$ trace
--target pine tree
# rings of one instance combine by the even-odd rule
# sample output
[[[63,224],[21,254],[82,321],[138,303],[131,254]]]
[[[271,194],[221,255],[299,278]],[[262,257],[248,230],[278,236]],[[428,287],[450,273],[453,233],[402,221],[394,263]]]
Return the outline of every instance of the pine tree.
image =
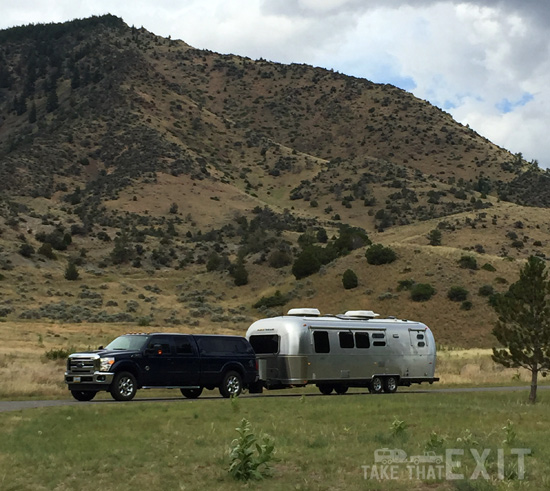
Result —
[[[510,286],[508,292],[497,296],[494,303],[494,307],[499,317],[493,330],[493,334],[504,348],[493,348],[493,360],[498,363],[509,368],[516,368],[521,367],[531,372],[531,386],[529,401],[535,404],[537,395],[538,375],[540,371],[544,377],[550,369],[550,284],[544,262],[532,255],[520,272],[520,279]]]
[[[59,104],[57,93],[55,86],[54,86],[48,94],[46,105],[46,108],[47,112],[52,112],[56,109],[58,108]]]
[[[66,280],[73,281],[79,279],[79,273],[74,262],[70,260],[66,268],[64,276]]]
[[[244,257],[240,254],[239,254],[236,262],[232,269],[231,273],[234,279],[234,284],[237,286],[242,286],[248,284],[248,273],[246,270],[244,263]]]

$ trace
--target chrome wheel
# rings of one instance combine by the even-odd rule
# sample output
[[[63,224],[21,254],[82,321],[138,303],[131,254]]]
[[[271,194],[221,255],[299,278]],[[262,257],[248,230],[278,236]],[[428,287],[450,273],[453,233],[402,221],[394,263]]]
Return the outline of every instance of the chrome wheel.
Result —
[[[396,377],[390,376],[392,377],[387,377],[385,380],[384,387],[384,391],[387,393],[392,393],[396,392],[398,386],[398,382]]]
[[[242,381],[241,377],[239,373],[234,371],[230,371],[225,375],[222,383],[219,389],[222,396],[228,398],[234,396],[238,396],[242,391]]]
[[[381,378],[379,377],[373,377],[371,382],[370,389],[371,392],[377,394],[382,392],[383,388],[383,383]]]
[[[135,396],[137,389],[137,383],[134,375],[128,372],[119,372],[115,377],[110,390],[112,396],[115,400],[122,401],[127,401],[131,400]]]

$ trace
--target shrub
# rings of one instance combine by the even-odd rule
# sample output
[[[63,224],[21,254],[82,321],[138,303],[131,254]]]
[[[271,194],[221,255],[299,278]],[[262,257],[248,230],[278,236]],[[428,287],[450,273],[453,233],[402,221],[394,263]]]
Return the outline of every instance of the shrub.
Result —
[[[37,252],[41,255],[53,260],[58,259],[56,255],[53,251],[52,245],[50,243],[46,242],[41,245]]]
[[[283,295],[278,289],[273,296],[267,297],[263,297],[257,302],[252,306],[257,309],[264,307],[269,308],[278,306],[282,306],[286,304],[289,299],[287,295]]]
[[[350,268],[344,272],[342,279],[342,282],[345,289],[352,289],[357,287],[358,285],[358,278],[354,271],[353,272]]]
[[[221,259],[219,255],[215,252],[213,252],[209,257],[209,258],[206,264],[206,270],[209,272],[217,270],[221,265]]]
[[[485,263],[481,268],[482,269],[491,272],[495,272],[496,270],[496,268],[489,263]]]
[[[414,301],[420,302],[421,301],[427,301],[436,293],[435,289],[432,285],[428,284],[419,283],[414,285],[411,289],[410,297]]]
[[[460,286],[452,286],[449,290],[447,294],[447,297],[452,301],[465,301],[468,295],[468,290]]]
[[[277,269],[290,265],[292,262],[292,258],[289,253],[280,250],[276,250],[271,253],[268,258],[268,263],[270,267]]]
[[[74,348],[62,349],[64,348],[55,349],[55,348],[48,351],[46,351],[44,355],[46,359],[51,360],[62,360],[67,359],[70,354],[79,351]]]
[[[293,275],[299,280],[306,277],[318,272],[321,266],[321,262],[319,258],[315,248],[307,248],[298,256],[293,265],[292,270]]]
[[[233,440],[231,447],[229,472],[236,480],[247,481],[252,479],[256,480],[260,480],[271,474],[271,461],[274,460],[274,442],[269,436],[265,435],[260,443],[258,439],[251,430],[250,422],[243,417],[240,426],[235,429],[239,434],[239,438]]]
[[[24,257],[29,258],[35,253],[35,250],[33,246],[27,243],[22,243],[19,249],[19,253]]]
[[[487,297],[495,293],[493,286],[492,288],[492,285],[484,285],[479,288],[478,292],[480,296],[485,296]]]
[[[468,300],[464,301],[463,301],[461,305],[461,310],[471,310],[473,306],[472,302]]]
[[[397,291],[409,290],[414,286],[415,282],[414,280],[410,279],[406,280],[400,280],[398,283]]]
[[[372,265],[379,265],[388,264],[393,262],[397,259],[397,255],[391,248],[383,246],[382,244],[374,244],[367,249],[366,254],[366,258],[368,263]]]
[[[466,269],[477,270],[478,268],[477,261],[475,257],[468,255],[463,255],[458,261],[458,263],[461,268]]]

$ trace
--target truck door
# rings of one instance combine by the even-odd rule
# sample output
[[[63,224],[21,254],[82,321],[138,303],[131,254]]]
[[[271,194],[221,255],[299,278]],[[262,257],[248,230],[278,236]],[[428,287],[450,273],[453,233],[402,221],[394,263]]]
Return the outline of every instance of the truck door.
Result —
[[[146,349],[144,386],[162,386],[166,387],[173,386],[175,381],[175,374],[174,345],[172,336],[167,335],[152,336],[149,340]]]
[[[200,361],[195,342],[190,335],[178,335],[174,337],[175,348],[174,367],[174,386],[196,386],[200,385]]]

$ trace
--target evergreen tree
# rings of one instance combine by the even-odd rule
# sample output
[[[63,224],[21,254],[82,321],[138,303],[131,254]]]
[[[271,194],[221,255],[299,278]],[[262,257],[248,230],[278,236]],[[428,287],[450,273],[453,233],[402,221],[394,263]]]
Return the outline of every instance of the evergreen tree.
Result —
[[[31,109],[29,113],[28,120],[31,124],[36,122],[37,116],[36,104],[33,102]]]
[[[54,86],[48,94],[48,96],[46,104],[46,108],[47,112],[52,112],[56,109],[58,108],[59,104],[57,93],[55,86]]]
[[[242,286],[248,284],[248,273],[246,270],[244,263],[244,259],[240,253],[236,263],[232,269],[232,275],[234,279],[234,284],[237,286]]]
[[[73,261],[69,261],[64,275],[65,279],[70,281],[74,281],[79,279],[79,273],[75,264]]]
[[[427,236],[430,245],[435,246],[440,246],[441,244],[442,234],[440,230],[438,229],[432,229]]]
[[[528,401],[535,404],[537,395],[538,375],[540,371],[544,377],[550,369],[550,284],[544,262],[532,255],[520,272],[520,279],[510,286],[508,292],[496,296],[493,306],[499,317],[493,330],[493,334],[504,348],[493,348],[493,360],[506,367],[513,368],[522,367],[531,372],[531,388]]]

